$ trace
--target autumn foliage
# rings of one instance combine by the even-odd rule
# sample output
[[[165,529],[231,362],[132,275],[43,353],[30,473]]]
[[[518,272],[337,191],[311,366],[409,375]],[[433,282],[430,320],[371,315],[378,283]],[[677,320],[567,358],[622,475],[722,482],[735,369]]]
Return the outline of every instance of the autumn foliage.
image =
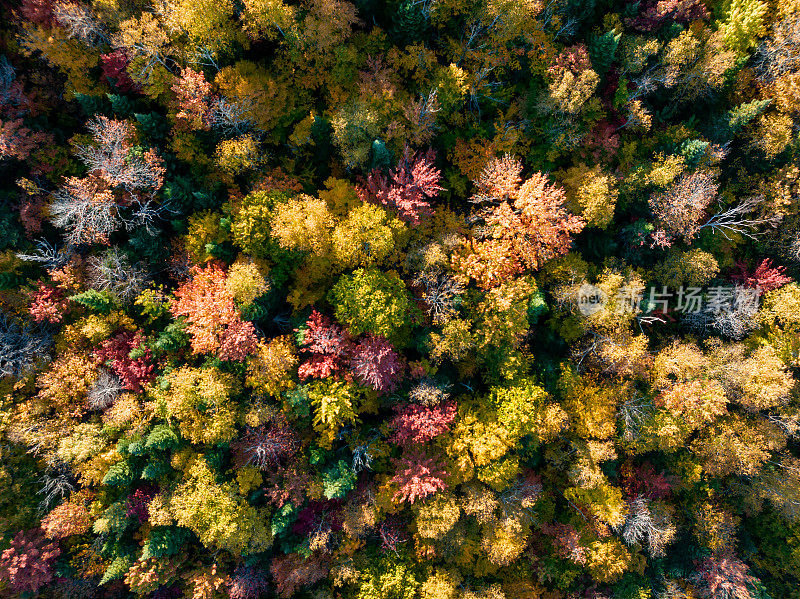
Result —
[[[186,330],[191,336],[192,352],[199,354],[216,352],[222,359],[242,361],[248,354],[254,351],[257,344],[253,324],[243,321],[227,285],[226,273],[217,264],[211,264],[205,267],[194,266],[190,274],[191,278],[177,290],[170,308],[175,317],[186,317],[189,323]]]
[[[0,3],[0,597],[18,599],[800,599],[800,107],[800,0],[650,0],[615,2],[557,0],[20,0]]]

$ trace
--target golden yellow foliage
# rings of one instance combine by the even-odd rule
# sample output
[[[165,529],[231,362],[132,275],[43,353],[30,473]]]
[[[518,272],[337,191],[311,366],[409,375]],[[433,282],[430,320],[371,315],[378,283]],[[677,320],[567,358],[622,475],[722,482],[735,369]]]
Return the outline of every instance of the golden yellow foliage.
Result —
[[[272,235],[283,248],[301,251],[312,252],[318,255],[327,255],[331,252],[332,234],[334,220],[325,201],[305,195],[301,195],[286,202],[282,202],[276,206],[271,222]]]
[[[292,377],[298,361],[296,354],[296,347],[289,336],[275,337],[268,342],[259,341],[258,347],[254,355],[249,358],[246,382],[247,386],[258,392],[264,393],[277,397],[283,390],[295,386]]]
[[[195,443],[215,443],[232,440],[236,433],[235,426],[239,406],[229,398],[235,392],[237,385],[234,378],[214,368],[196,368],[185,366],[170,373],[165,380],[168,385],[168,390],[154,390],[154,394],[159,403],[159,411],[163,410],[164,416],[177,420],[181,434]]]
[[[616,539],[612,539],[605,541],[595,541],[588,546],[588,567],[593,578],[600,583],[613,583],[621,578],[631,562],[631,555],[620,541]]]
[[[268,519],[263,511],[251,506],[235,492],[234,486],[230,483],[217,484],[214,474],[203,456],[193,460],[186,472],[186,479],[168,499],[168,509],[179,525],[190,529],[197,534],[203,546],[214,549],[224,549],[236,555],[263,551],[269,548],[272,543],[272,535]]]
[[[598,166],[591,168],[583,163],[565,170],[555,173],[566,189],[570,211],[581,215],[589,226],[596,226],[604,230],[613,219],[618,192],[614,180]]]

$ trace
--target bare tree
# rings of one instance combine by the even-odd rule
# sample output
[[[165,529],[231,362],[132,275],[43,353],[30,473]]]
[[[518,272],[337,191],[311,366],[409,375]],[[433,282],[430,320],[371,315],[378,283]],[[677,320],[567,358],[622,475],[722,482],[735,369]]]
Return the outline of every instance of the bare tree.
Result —
[[[665,547],[674,537],[676,531],[666,515],[652,511],[650,502],[646,498],[638,497],[628,502],[628,514],[625,521],[621,526],[620,535],[625,542],[630,545],[635,544],[646,545],[651,555],[656,556],[663,555]]]
[[[126,121],[109,119],[103,116],[98,116],[86,125],[93,136],[94,144],[80,145],[77,150],[78,155],[91,171],[98,171],[111,186],[120,186],[130,193],[146,191],[153,193],[163,185],[164,169],[159,158],[151,151],[139,154],[132,148],[135,131],[132,125]]]
[[[410,104],[404,108],[404,115],[411,124],[411,143],[417,145],[429,143],[433,138],[437,129],[436,122],[436,116],[440,110],[438,99],[437,89],[433,88],[427,96],[423,95],[417,100],[412,100]]]
[[[775,227],[783,219],[780,214],[761,216],[754,215],[755,210],[765,202],[764,196],[759,195],[749,197],[730,207],[719,211],[699,227],[698,232],[703,229],[709,228],[714,232],[720,232],[726,239],[730,239],[729,234],[743,235],[754,239],[757,234],[756,229],[764,225]]]
[[[169,202],[161,200],[157,201],[150,197],[141,198],[137,196],[133,196],[129,203],[130,209],[128,213],[122,213],[121,218],[124,223],[126,230],[130,231],[139,228],[144,228],[149,235],[155,235],[158,230],[156,223],[158,221],[163,221],[168,213],[176,214],[176,211],[170,206]]]
[[[782,429],[789,436],[797,436],[800,432],[800,412],[796,412],[794,413],[779,413],[781,414],[771,413],[767,415],[768,420]]]
[[[39,481],[43,487],[37,492],[44,497],[39,503],[38,510],[40,514],[46,513],[56,504],[60,504],[72,493],[76,490],[67,466],[63,464],[58,464],[53,474],[46,473]]]
[[[53,13],[57,22],[66,30],[69,37],[78,39],[90,46],[94,47],[109,42],[108,37],[105,32],[101,21],[95,16],[87,5],[74,2],[56,2],[53,8]]]
[[[744,287],[736,287],[730,304],[709,313],[710,326],[719,333],[731,339],[738,340],[743,338],[753,330],[757,328],[756,316],[759,308],[758,301],[759,289]]]
[[[247,114],[252,106],[242,102],[233,102],[221,96],[212,104],[208,119],[210,126],[228,135],[239,135],[255,127],[254,124]]]
[[[654,411],[653,404],[643,396],[636,394],[632,394],[621,403],[618,409],[618,416],[623,425],[624,431],[624,437],[626,441],[631,441],[639,438],[641,427],[650,417]]]
[[[773,25],[772,35],[759,45],[754,56],[754,63],[760,80],[765,83],[770,83],[785,74],[800,71],[800,16],[793,12],[779,22]]]
[[[417,275],[414,280],[414,284],[423,288],[423,299],[426,305],[426,309],[435,324],[442,324],[456,315],[458,302],[465,289],[464,284],[439,268],[434,269],[427,269]]]
[[[53,194],[53,200],[50,205],[50,218],[54,225],[65,230],[65,238],[70,247],[86,243],[107,242],[109,235],[118,229],[122,221],[119,217],[117,203],[112,192],[100,181],[94,178],[82,179],[71,177],[67,181],[65,186]]]
[[[47,360],[52,340],[44,329],[35,329],[28,325],[20,323],[0,310],[0,376],[22,377],[35,367],[36,361]]]
[[[51,244],[47,239],[40,239],[35,242],[35,249],[29,253],[22,252],[15,255],[21,260],[41,263],[44,268],[49,269],[59,268],[69,261],[71,253],[64,248],[60,248],[55,244]]]
[[[101,369],[98,378],[89,390],[87,394],[87,405],[93,410],[101,411],[111,406],[125,389],[121,381],[117,376],[105,369]]]
[[[152,234],[154,230],[153,223],[168,207],[154,203],[153,196],[163,184],[165,171],[162,161],[152,149],[143,152],[133,145],[135,130],[131,123],[99,116],[87,124],[93,136],[93,143],[78,146],[77,153],[90,171],[89,176],[83,179],[72,177],[67,179],[65,186],[53,194],[50,210],[51,221],[58,227],[66,229],[66,239],[69,245],[100,242],[107,243],[109,236],[124,223],[128,229],[142,225]],[[127,216],[123,216],[122,208],[126,210]]]
[[[213,68],[217,73],[220,69],[220,67],[214,52],[208,46],[204,44],[193,50],[187,60],[187,62],[201,68]]]
[[[112,247],[98,255],[89,257],[87,270],[88,280],[91,287],[98,290],[109,292],[123,302],[128,302],[134,299],[146,286],[148,279],[147,272],[141,264],[132,265],[126,254],[116,247]]]
[[[113,36],[111,43],[113,47],[123,50],[130,61],[127,68],[131,76],[139,83],[148,83],[159,67],[171,73],[178,71],[177,51],[170,43],[170,33],[159,18],[159,11],[157,6],[155,12],[144,11],[138,20],[131,20],[127,22],[132,27],[123,27]]]
[[[649,200],[650,207],[657,220],[658,225],[663,236],[656,239],[661,241],[661,245],[670,245],[674,237],[681,237],[689,243],[697,235],[702,227],[701,222],[708,208],[718,195],[718,186],[715,175],[707,171],[698,170],[690,174],[682,176],[664,191],[652,195]]]
[[[369,439],[353,448],[352,467],[353,472],[357,474],[364,470],[371,471],[373,456],[371,450],[372,443],[380,437],[380,433],[376,433]]]

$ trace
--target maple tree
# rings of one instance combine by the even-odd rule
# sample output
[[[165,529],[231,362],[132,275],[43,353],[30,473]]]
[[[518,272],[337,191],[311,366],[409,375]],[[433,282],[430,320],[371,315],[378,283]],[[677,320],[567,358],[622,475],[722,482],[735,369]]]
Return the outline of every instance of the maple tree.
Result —
[[[430,200],[435,199],[443,188],[439,186],[440,172],[433,165],[435,154],[430,150],[424,154],[413,154],[410,148],[406,147],[397,167],[390,172],[388,178],[375,169],[367,175],[364,187],[355,188],[363,201],[373,200],[397,211],[401,218],[413,224],[419,224],[422,218],[430,216],[432,212]]]
[[[450,426],[456,416],[457,407],[454,401],[446,401],[430,407],[416,404],[410,404],[400,409],[392,422],[395,428],[394,439],[399,443],[410,445],[425,443],[450,430]]]
[[[241,360],[256,349],[257,341],[252,323],[243,321],[227,285],[226,273],[217,265],[211,264],[205,267],[193,267],[192,278],[177,290],[169,307],[175,315],[185,317],[190,321],[186,331],[192,336],[192,348],[195,353],[218,352],[222,359]]]
[[[33,530],[25,532],[21,531],[15,535],[9,548],[4,550],[0,556],[0,574],[5,582],[13,591],[21,593],[28,592],[34,593],[54,579],[53,562],[59,556],[61,552],[56,543],[48,541],[41,530]]]
[[[581,218],[568,213],[565,207],[566,196],[563,190],[551,184],[543,174],[535,173],[521,184],[519,163],[507,157],[499,161],[495,159],[491,161],[476,183],[478,191],[472,200],[489,206],[482,209],[481,215],[486,225],[480,243],[481,248],[492,247],[500,260],[514,260],[524,267],[535,270],[541,267],[546,261],[567,252],[572,242],[572,237],[583,229],[585,223]],[[509,274],[514,273],[511,267]]]
[[[443,479],[447,475],[435,458],[415,455],[401,457],[397,464],[397,473],[392,480],[399,488],[394,496],[394,500],[407,501],[412,504],[419,499],[423,499],[434,493],[447,487]]]

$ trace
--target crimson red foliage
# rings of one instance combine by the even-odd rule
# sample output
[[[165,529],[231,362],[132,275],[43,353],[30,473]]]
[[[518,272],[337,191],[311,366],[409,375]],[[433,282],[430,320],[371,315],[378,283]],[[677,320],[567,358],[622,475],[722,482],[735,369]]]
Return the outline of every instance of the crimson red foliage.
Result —
[[[616,130],[619,128],[607,120],[602,120],[596,124],[584,141],[581,151],[581,155],[587,160],[590,156],[595,162],[606,161],[610,161],[617,153],[621,144],[620,137]]]
[[[129,59],[124,49],[117,49],[109,53],[101,55],[101,66],[104,77],[115,85],[118,90],[122,92],[128,93],[141,92],[141,87],[133,81],[127,71],[127,67],[129,63]]]
[[[673,482],[663,471],[658,473],[650,462],[635,466],[629,462],[625,462],[620,468],[620,474],[622,487],[628,497],[640,496],[650,499],[662,499],[668,496],[672,490]]]
[[[18,9],[19,16],[24,20],[46,27],[52,27],[54,23],[53,0],[22,0]]]
[[[457,414],[457,406],[455,400],[449,400],[434,406],[428,407],[418,404],[409,404],[400,409],[390,424],[396,429],[392,440],[397,443],[405,445],[419,444],[424,443],[448,431]]]
[[[439,184],[441,178],[439,170],[432,165],[436,155],[432,150],[416,154],[407,146],[396,168],[390,172],[388,178],[377,169],[368,174],[365,185],[356,188],[360,198],[365,202],[377,202],[397,211],[400,218],[413,224],[418,224],[423,217],[430,216],[433,212],[429,200],[436,198],[443,189]]]
[[[148,508],[152,500],[158,492],[157,488],[151,485],[139,488],[135,490],[133,494],[128,497],[126,504],[126,512],[129,517],[136,517],[140,523],[144,523],[148,521],[149,513]]]
[[[330,500],[310,501],[307,506],[300,510],[292,527],[292,532],[302,536],[323,528],[329,528],[336,531],[341,530],[342,526],[341,518],[339,514],[339,510],[342,505],[342,499],[332,499]]]
[[[781,266],[773,266],[770,259],[764,259],[751,275],[746,267],[742,262],[737,263],[738,273],[733,274],[731,278],[748,287],[760,289],[761,293],[767,292],[778,288],[793,281],[793,279],[785,275],[785,267]]]
[[[360,384],[370,386],[380,393],[394,391],[401,380],[405,365],[401,357],[394,349],[389,341],[382,337],[370,335],[364,339],[354,348],[350,360],[350,367],[355,378]]]
[[[245,358],[256,350],[258,343],[255,330],[255,326],[250,322],[239,319],[235,319],[229,323],[220,336],[220,346],[218,352],[219,356],[224,360],[239,361],[244,361]]]
[[[11,546],[0,554],[0,581],[4,581],[8,585],[8,589],[16,593],[35,593],[54,579],[53,562],[61,553],[57,543],[49,541],[42,530],[37,528],[25,532],[19,531],[11,541]]]
[[[297,506],[305,502],[307,491],[314,480],[312,475],[295,460],[290,460],[287,466],[278,465],[273,468],[264,472],[264,490],[267,500],[277,508],[283,507],[286,503],[290,502]]]
[[[23,125],[23,121],[21,118],[6,121],[0,120],[0,158],[5,157],[13,157],[21,161],[28,159],[31,154],[41,146],[48,143],[52,144],[53,140],[53,135],[45,132],[34,132]]]
[[[154,366],[152,362],[152,354],[149,348],[144,346],[144,339],[140,330],[135,333],[123,332],[105,341],[95,353],[96,358],[101,361],[111,361],[110,366],[126,388],[135,392],[141,391],[143,386],[151,380],[154,374]],[[133,350],[137,350],[141,355],[134,360],[129,356]]]
[[[44,210],[46,204],[44,200],[41,196],[30,197],[21,202],[19,209],[19,218],[26,235],[29,239],[42,231],[42,224],[45,217]]]
[[[625,20],[627,25],[641,32],[651,32],[670,22],[678,22],[686,24],[696,20],[704,20],[709,16],[706,8],[701,0],[645,0],[641,5],[640,15]]]
[[[395,493],[394,500],[407,501],[413,504],[416,500],[425,498],[448,487],[444,480],[447,476],[443,466],[437,459],[423,456],[418,450],[412,450],[395,462],[398,471],[391,481],[399,485],[399,490]]]
[[[304,328],[296,330],[301,336],[300,344],[304,353],[311,354],[310,358],[299,366],[298,374],[301,379],[312,378],[326,378],[337,375],[345,369],[353,349],[353,341],[345,329],[338,324],[334,323],[327,317],[314,310],[309,317]]]

